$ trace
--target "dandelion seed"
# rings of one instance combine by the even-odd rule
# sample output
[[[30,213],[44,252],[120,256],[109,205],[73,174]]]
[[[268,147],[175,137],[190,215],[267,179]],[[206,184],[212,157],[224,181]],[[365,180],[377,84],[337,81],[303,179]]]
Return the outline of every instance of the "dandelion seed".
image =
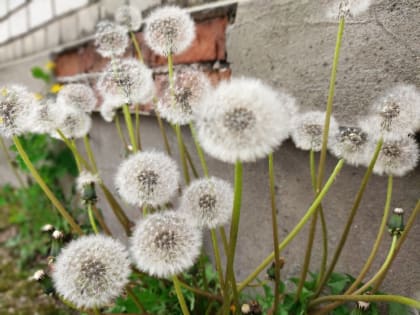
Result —
[[[181,70],[175,73],[174,82],[175,82],[173,92],[169,89],[167,89],[162,97],[157,104],[157,109],[162,117],[171,123],[174,124],[184,125],[190,123],[193,119],[194,114],[198,109],[203,99],[207,94],[211,87],[210,81],[205,74],[197,70],[192,70],[184,69],[186,70]]]
[[[303,150],[312,150],[316,152],[321,150],[322,147],[325,118],[325,112],[316,111],[312,111],[301,114],[296,115],[292,120],[292,126],[291,136],[296,146],[297,147]],[[334,138],[338,133],[338,125],[334,117],[332,115],[330,119],[329,134],[329,139]]]
[[[115,21],[119,24],[125,27],[130,31],[136,31],[140,28],[141,24],[141,14],[138,8],[133,6],[128,5],[124,5],[120,7],[116,10],[115,17]]]
[[[376,163],[374,168],[374,172],[380,175],[385,175],[403,176],[416,167],[418,161],[419,153],[418,146],[414,138],[410,136],[398,137],[391,137],[384,137],[384,141]],[[373,156],[374,146],[375,148],[373,141],[370,145],[370,156]]]
[[[150,102],[153,97],[155,85],[154,84],[152,70],[136,59],[126,59],[122,60],[115,60],[111,62],[100,77],[97,83],[97,88],[104,95],[105,99],[110,98],[108,99],[114,103],[126,104],[143,103]]]
[[[196,180],[189,185],[185,191],[182,197],[180,209],[186,214],[186,216],[194,219],[199,227],[214,228],[228,223],[231,217],[233,202],[233,190],[231,184],[225,181],[214,177]]]
[[[295,99],[287,95],[277,92],[257,79],[243,78],[237,78],[230,81],[220,83],[213,93],[204,99],[197,116],[198,136],[204,150],[212,156],[223,161],[233,163],[240,161],[249,162],[265,156],[271,152],[289,136],[291,115],[296,111]]]
[[[152,12],[146,20],[145,37],[146,42],[151,49],[156,53],[160,55],[167,56],[170,54],[179,54],[186,50],[191,44],[195,37],[195,26],[194,22],[188,13],[184,10],[178,7],[172,6],[159,8]]]
[[[97,24],[96,28],[95,39],[95,45],[97,48],[98,53],[107,58],[114,58],[123,55],[127,47],[129,42],[127,34],[128,30],[124,27],[110,21],[102,21]]]
[[[27,131],[31,123],[28,119],[30,115],[32,107],[36,105],[36,100],[33,94],[29,93],[23,86],[14,85],[0,88],[0,134],[7,138],[20,135]]]
[[[130,264],[126,248],[118,241],[110,237],[99,235],[81,237],[69,243],[61,252],[57,258],[54,268],[52,276],[56,290],[64,299],[74,304],[78,307],[91,308],[104,306],[110,303],[118,296],[122,293],[125,286],[128,282],[128,277],[130,273]]]
[[[69,106],[73,106],[87,113],[91,113],[95,109],[97,101],[96,97],[92,89],[88,85],[82,84],[68,84],[63,87],[59,92],[57,96],[57,104]]]
[[[172,211],[167,211],[147,216],[144,220],[139,221],[136,226],[131,239],[131,247],[130,249],[134,262],[139,269],[153,276],[162,277],[169,277],[185,271],[192,266],[200,253],[200,249],[202,244],[202,233],[198,228],[192,225],[184,216]]]
[[[369,133],[364,128],[358,127],[340,127],[338,132],[335,136],[331,137],[328,146],[329,150],[336,156],[339,158],[344,158],[349,164],[357,166],[366,164],[371,157],[367,156],[369,144]]]
[[[121,163],[116,174],[115,183],[117,189],[122,198],[128,203],[137,206],[145,204],[153,206],[161,205],[169,201],[178,189],[179,173],[176,162],[164,153],[149,151],[151,152],[144,151],[132,155]]]

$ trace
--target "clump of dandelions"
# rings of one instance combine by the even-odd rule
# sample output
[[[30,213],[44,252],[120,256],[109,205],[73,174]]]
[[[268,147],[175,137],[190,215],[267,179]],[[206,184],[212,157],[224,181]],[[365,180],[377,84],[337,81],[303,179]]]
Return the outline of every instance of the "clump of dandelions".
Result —
[[[392,137],[388,136],[384,137],[384,141],[376,163],[374,168],[374,172],[380,175],[385,175],[403,176],[415,168],[417,164],[419,156],[419,151],[418,146],[414,138],[412,136]],[[376,144],[372,142],[370,146],[370,156],[373,156],[373,152]]]
[[[57,104],[62,105],[69,106],[73,106],[87,113],[91,113],[95,108],[97,101],[95,94],[91,87],[85,84],[67,84],[60,90],[57,96]]]
[[[17,85],[10,85],[12,86],[0,87],[0,134],[7,138],[23,134],[30,126],[31,122],[27,120],[30,115],[33,106],[36,105],[36,101],[33,95],[27,91],[25,87]]]
[[[199,227],[212,229],[225,224],[228,223],[231,217],[233,205],[233,190],[231,184],[219,178],[212,177],[196,180],[189,185],[183,194],[180,207],[181,211],[185,213],[187,217],[194,219]]]
[[[109,21],[101,21],[96,25],[95,41],[95,45],[97,48],[97,52],[104,57],[109,58],[114,58],[123,55],[127,47],[128,47],[129,41],[127,34],[128,30],[124,27],[113,22]]]
[[[368,10],[372,3],[372,0],[331,0],[326,12],[327,17],[332,19],[336,19],[338,17],[345,16],[343,17],[352,16],[356,16],[360,15]]]
[[[342,158],[348,163],[355,166],[364,165],[368,163],[371,157],[367,156],[368,152],[370,136],[368,132],[365,128],[361,127],[339,127],[339,133],[335,136],[331,137],[328,143],[328,147],[331,153],[337,157]]]
[[[156,206],[161,205],[169,201],[178,189],[179,177],[179,173],[176,162],[164,153],[153,151],[144,151],[132,155],[122,162],[118,169],[115,179],[115,185],[122,198],[128,203],[136,206],[147,205]]]
[[[128,282],[128,277],[131,271],[128,252],[124,246],[118,241],[110,237],[99,235],[92,235],[88,236],[83,236],[78,239],[71,242],[62,249],[55,262],[52,275],[54,286],[58,293],[66,300],[70,302],[79,308],[92,308],[104,306],[110,303],[118,296],[122,293],[125,286]]]
[[[213,93],[204,99],[197,114],[198,136],[204,150],[213,157],[226,162],[234,163],[238,161],[249,162],[265,156],[270,153],[289,136],[291,117],[296,110],[294,98],[277,92],[257,79],[245,78],[236,78],[229,81],[220,83]]]
[[[163,56],[167,56],[170,54],[179,54],[186,50],[191,44],[195,37],[195,25],[190,15],[184,10],[175,6],[168,6],[159,8],[153,11],[145,21],[146,26],[144,34],[146,42],[151,49],[156,53]]]
[[[193,119],[194,113],[200,105],[202,100],[207,94],[211,87],[210,81],[206,75],[200,71],[196,70],[185,69],[175,72],[174,81],[174,90],[166,89],[164,94],[157,103],[157,111],[160,113],[161,117],[174,124],[184,125],[190,123]]]
[[[98,89],[104,97],[115,103],[121,103],[119,105],[137,103],[147,103],[153,98],[155,85],[153,79],[153,71],[138,60],[130,58],[132,59],[115,60],[110,63],[99,78],[97,84]]]
[[[202,242],[202,233],[200,229],[191,224],[189,220],[181,214],[170,211],[166,211],[153,214],[138,222],[131,238],[131,244],[130,251],[136,266],[141,270],[153,276],[162,277],[169,277],[175,275],[184,271],[191,267],[200,253]]]
[[[311,111],[304,113],[295,115],[292,120],[292,126],[291,135],[292,139],[297,147],[303,150],[312,150],[316,152],[320,151],[322,147],[322,141],[324,128],[325,118],[325,112],[315,111]],[[334,117],[332,115],[330,119],[329,134],[329,139],[335,137],[338,133],[338,125]]]
[[[141,14],[138,8],[134,6],[127,5],[123,5],[118,8],[115,14],[115,21],[119,24],[125,27],[130,31],[136,31],[140,28],[142,20],[141,18]]]
[[[92,123],[90,115],[86,114],[81,110],[74,107],[68,106],[60,106],[59,111],[58,108],[54,111],[56,122],[56,129],[60,130],[66,138],[72,139],[81,138],[85,136],[89,133]],[[62,139],[54,130],[51,135],[58,139]]]
[[[387,91],[383,96],[378,99],[372,104],[371,111],[371,116],[363,122],[366,127],[376,133],[386,135],[404,135],[415,132],[416,130],[420,128],[420,93],[415,86],[400,84]]]

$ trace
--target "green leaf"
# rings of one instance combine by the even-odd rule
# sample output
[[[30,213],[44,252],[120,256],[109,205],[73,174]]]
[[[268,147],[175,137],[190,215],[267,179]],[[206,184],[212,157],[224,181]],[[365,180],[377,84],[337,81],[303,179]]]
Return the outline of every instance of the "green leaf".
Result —
[[[389,303],[388,305],[389,311],[388,309],[389,315],[406,315],[411,314],[410,311],[409,307],[405,305],[397,303]]]
[[[45,72],[44,71],[41,67],[36,66],[31,69],[32,75],[35,78],[40,79],[48,83],[51,81],[51,76]]]

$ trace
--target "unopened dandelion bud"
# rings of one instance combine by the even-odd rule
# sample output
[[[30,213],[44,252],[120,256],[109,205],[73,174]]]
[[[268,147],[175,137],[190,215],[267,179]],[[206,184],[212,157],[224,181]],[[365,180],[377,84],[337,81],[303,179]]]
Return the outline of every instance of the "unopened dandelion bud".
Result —
[[[400,236],[404,230],[404,210],[401,208],[395,208],[392,213],[389,220],[388,225],[388,230],[392,236]]]
[[[52,234],[52,238],[56,240],[62,240],[64,237],[64,233],[62,231],[58,230],[54,230],[54,232]]]
[[[41,229],[42,232],[47,232],[47,233],[51,232],[55,230],[54,226],[51,224],[46,224],[42,226]]]
[[[44,270],[37,270],[30,279],[38,282],[42,287],[44,293],[48,295],[54,292],[54,290],[51,277],[50,278]]]
[[[77,183],[77,189],[79,192],[81,196],[83,203],[95,203],[97,200],[97,196],[96,192],[95,185],[96,184],[100,182],[100,177],[96,174],[91,173],[87,171],[82,171],[76,181]]]
[[[32,275],[31,279],[36,280],[34,281],[39,281],[46,276],[46,275],[45,271],[41,269],[42,270],[38,270]]]

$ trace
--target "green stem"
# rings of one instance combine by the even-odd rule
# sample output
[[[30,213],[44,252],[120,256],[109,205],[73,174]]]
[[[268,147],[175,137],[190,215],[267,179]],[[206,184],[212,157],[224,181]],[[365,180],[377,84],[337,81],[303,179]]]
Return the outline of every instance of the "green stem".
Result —
[[[13,161],[10,154],[9,155],[9,151],[2,137],[0,137],[0,145],[2,149],[6,159],[10,168],[14,174],[21,188],[22,187],[26,187],[26,186],[16,167],[13,163]]]
[[[87,169],[89,170],[90,168],[89,164],[87,162],[81,155],[78,150],[76,145],[73,145],[73,142],[64,135],[61,130],[58,129],[56,130],[62,140],[71,151],[73,155],[77,165],[79,172],[81,169],[81,165],[82,165]]]
[[[115,115],[115,120],[114,118],[116,128],[118,135],[124,146],[125,150],[127,150],[128,146],[128,144],[122,131],[120,120],[118,112]]]
[[[215,300],[221,302],[223,301],[222,297],[217,295],[214,295],[206,291],[202,290],[198,288],[193,287],[184,282],[179,279],[178,279],[180,286],[181,286],[190,291],[197,294],[208,298],[212,300]]]
[[[55,196],[44,181],[35,168],[30,160],[21,144],[20,140],[15,136],[13,140],[18,152],[34,178],[46,195],[55,206],[59,212],[72,228],[79,236],[84,234],[80,227],[66,210],[61,203]]]
[[[135,48],[135,50],[137,54],[137,58],[138,58],[140,62],[143,62],[143,58],[141,50],[138,42],[133,31],[130,31],[130,36],[133,44]]]
[[[324,302],[333,301],[356,301],[377,302],[387,302],[398,303],[403,304],[420,310],[420,302],[403,296],[391,295],[332,295],[320,297],[310,302],[309,306],[313,306]],[[321,313],[316,313],[319,314]]]
[[[223,296],[224,288],[223,271],[221,263],[220,252],[217,240],[216,232],[215,228],[210,230],[212,242],[216,267],[218,274],[221,290]]]
[[[158,122],[159,127],[163,138],[166,151],[169,156],[172,156],[171,151],[166,131],[161,118],[158,112],[155,112],[156,118]]]
[[[92,209],[92,206],[90,202],[88,202],[88,213],[89,221],[93,230],[95,234],[97,234],[99,233],[95,220]]]
[[[185,182],[188,185],[190,182],[190,177],[188,169],[187,160],[185,154],[185,148],[180,126],[181,125],[177,124],[176,123],[175,128],[178,143],[178,147],[180,155],[180,159],[182,164],[183,171]]]
[[[340,17],[337,35],[332,68],[331,73],[329,89],[325,119],[323,134],[323,138],[321,151],[318,171],[317,182],[317,192],[321,189],[322,184],[325,170],[325,166],[327,150],[328,138],[330,122],[333,106],[333,102],[335,90],[335,86],[337,70],[341,45],[345,22],[344,17]]]
[[[91,206],[94,214],[103,232],[108,235],[112,235],[112,234],[109,228],[105,222],[105,221],[102,215],[99,211],[95,204],[92,204]]]
[[[273,153],[268,154],[269,174],[269,181],[270,193],[271,209],[272,223],[273,243],[274,249],[275,271],[275,282],[274,297],[273,314],[276,314],[278,309],[280,294],[280,251],[278,247],[279,245],[278,231],[277,218],[277,213],[275,195],[275,185]]]
[[[187,306],[183,295],[181,289],[180,283],[177,276],[175,274],[172,278],[175,289],[182,311],[183,315],[190,315],[190,313]]]
[[[227,237],[225,229],[222,225],[219,229],[219,231],[222,241],[224,251],[226,256],[228,255],[229,247],[227,239]]]
[[[344,160],[340,159],[337,164],[329,178],[322,189],[309,208],[306,213],[299,222],[293,229],[279,245],[279,250],[282,251],[294,238],[300,231],[316,210],[327,193],[332,185],[336,177],[340,171],[344,164]],[[248,283],[252,282],[258,275],[264,269],[270,264],[274,257],[274,252],[270,253],[263,261],[241,284],[238,288],[238,291],[242,291],[246,287]]]
[[[126,289],[127,294],[128,294],[133,301],[137,307],[142,313],[146,314],[146,311],[144,307],[137,296],[135,294],[131,288],[127,286]]]
[[[388,183],[386,199],[383,216],[377,236],[372,249],[368,258],[365,264],[357,277],[353,283],[346,292],[352,293],[363,280],[370,268],[379,249],[379,247],[386,229],[386,225],[390,210],[391,199],[392,193],[393,179],[392,175],[388,175]]]
[[[233,281],[234,277],[234,262],[237,240],[239,227],[242,192],[242,179],[243,167],[241,161],[237,161],[235,164],[234,194],[234,201],[231,224],[230,232],[229,245],[229,249],[227,257],[226,275],[225,286],[226,286],[225,293],[229,292],[228,288],[231,287],[234,297],[234,302],[238,311],[239,309],[237,293],[236,281]],[[226,306],[229,302],[228,300],[225,302]]]
[[[94,308],[92,309],[94,314],[97,315],[101,315],[100,310],[99,312],[98,308]]]
[[[137,145],[140,151],[142,150],[141,140],[140,125],[140,116],[139,109],[140,105],[136,103],[135,108],[135,132],[136,130],[135,136]]]
[[[317,286],[317,290],[315,296],[318,296],[321,292],[323,287],[333,271],[340,256],[345,244],[354,219],[364,194],[367,185],[373,171],[374,166],[378,157],[379,153],[383,143],[382,138],[378,142],[373,156],[366,171],[361,183],[360,187],[356,196],[351,210],[338,245],[330,265],[327,271]]]
[[[190,154],[184,142],[184,150],[187,161],[191,168],[193,175],[195,178],[199,178],[200,177],[195,166]]]
[[[321,223],[323,250],[322,254],[321,265],[318,279],[316,280],[320,281],[324,275],[326,270],[327,261],[328,255],[328,234],[326,221],[322,205],[320,203],[319,210],[319,214]]]
[[[192,122],[190,122],[189,125],[192,136],[196,149],[198,155],[200,160],[201,165],[203,169],[203,173],[205,177],[208,177],[209,175],[207,164],[205,159],[203,151],[199,143],[198,138],[196,133],[195,128]]]
[[[374,283],[379,279],[388,268],[390,264],[395,251],[396,245],[398,238],[398,236],[393,236],[392,241],[392,243],[389,251],[384,263],[383,264],[376,274],[367,282],[360,288],[354,292],[354,294],[358,294],[362,293],[366,290]]]
[[[131,118],[131,115],[129,109],[128,104],[124,104],[122,107],[125,121],[131,144],[131,145],[135,154],[138,150],[138,149],[135,136]]]
[[[167,58],[168,64],[168,73],[169,87],[171,95],[174,96],[174,87],[173,70],[173,57],[171,53],[169,53]]]
[[[81,162],[79,158],[79,155],[74,155],[75,160],[77,168],[80,174],[80,172],[81,172],[83,168],[82,167]],[[74,151],[78,151],[77,148],[77,147],[76,143],[74,139],[71,140],[71,145]]]
[[[86,152],[87,153],[90,164],[92,167],[92,171],[93,169],[94,173],[98,173],[98,169],[97,166],[92,149],[90,143],[89,137],[86,134],[83,138]]]

